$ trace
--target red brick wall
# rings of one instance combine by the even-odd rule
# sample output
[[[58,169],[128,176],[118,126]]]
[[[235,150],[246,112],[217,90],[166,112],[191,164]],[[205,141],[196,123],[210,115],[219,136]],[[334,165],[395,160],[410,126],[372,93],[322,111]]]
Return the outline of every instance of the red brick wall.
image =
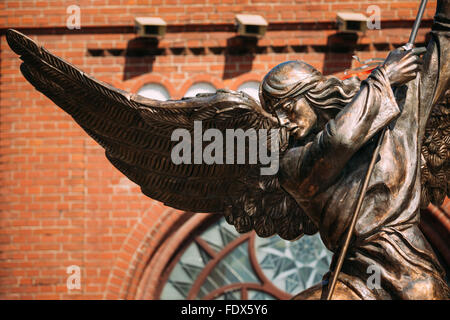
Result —
[[[79,5],[82,10],[82,25],[124,25],[133,23],[134,16],[159,16],[171,24],[200,23],[229,23],[237,13],[253,13],[263,15],[269,22],[304,21],[326,21],[335,19],[337,11],[351,11],[364,12],[369,5],[378,5],[382,10],[383,19],[394,19],[399,20],[415,18],[418,1],[388,0],[332,0],[322,1],[300,0],[183,0],[69,0],[62,1],[54,0],[43,1],[36,0],[4,0],[0,5],[2,12],[0,16],[0,26],[32,26],[36,27],[49,26],[66,26],[66,8],[70,5]],[[429,9],[424,17],[431,18],[434,12],[432,8],[435,4],[436,0],[430,1]]]
[[[143,196],[137,187],[120,174],[108,163],[101,148],[95,143],[63,112],[26,82],[19,71],[20,62],[7,45],[4,34],[7,27],[21,28],[51,51],[91,74],[120,88],[136,92],[144,83],[153,82],[163,83],[173,98],[181,98],[191,84],[198,81],[208,81],[219,87],[235,89],[245,80],[259,80],[271,68],[284,60],[301,59],[328,73],[343,71],[351,62],[349,53],[327,53],[323,51],[332,43],[335,30],[325,30],[310,24],[310,30],[271,30],[258,43],[261,53],[242,55],[225,54],[227,46],[234,48],[232,31],[195,32],[190,29],[182,32],[169,32],[158,45],[166,54],[153,57],[127,57],[125,53],[132,48],[134,34],[129,32],[134,16],[161,16],[171,25],[197,24],[201,26],[211,24],[232,25],[235,13],[254,13],[262,15],[271,23],[278,23],[278,29],[289,29],[289,23],[325,22],[335,21],[336,11],[365,11],[369,4],[378,4],[382,9],[382,18],[391,27],[368,32],[355,42],[356,53],[363,59],[371,57],[385,57],[388,49],[408,41],[408,26],[397,22],[414,18],[417,1],[324,1],[316,5],[313,1],[239,0],[84,0],[76,1],[2,0],[0,4],[0,279],[0,298],[96,298],[133,297],[132,293],[145,262],[180,214],[174,215],[163,206]],[[81,7],[81,33],[64,29],[67,17],[66,7],[75,3]],[[67,291],[66,284],[66,267],[77,264],[82,269],[81,290]],[[432,18],[435,1],[430,2],[425,18]],[[421,30],[418,41],[424,42],[426,30]],[[183,54],[174,54],[171,48],[183,48]],[[124,32],[118,31],[113,26],[124,26]]]

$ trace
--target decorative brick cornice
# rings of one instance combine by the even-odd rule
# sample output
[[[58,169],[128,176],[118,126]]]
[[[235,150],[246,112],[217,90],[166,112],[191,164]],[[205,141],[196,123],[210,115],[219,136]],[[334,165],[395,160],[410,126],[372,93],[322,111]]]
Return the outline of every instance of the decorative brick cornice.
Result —
[[[70,34],[100,34],[135,33],[134,25],[93,25],[89,26],[84,26],[80,29],[71,30],[64,26],[40,27],[31,27],[11,26],[8,28],[0,28],[0,35],[4,35],[9,28],[13,28],[28,35],[47,35]],[[214,23],[204,22],[206,23],[188,24],[172,24],[167,26],[167,33],[205,32],[211,33],[218,32],[235,32],[235,25],[232,23]],[[332,21],[302,22],[300,21],[285,21],[281,22],[270,22],[267,31],[308,30],[337,30],[336,23]],[[394,28],[410,28],[414,20],[412,19],[405,20],[401,19],[393,19],[389,20],[382,20],[381,22],[383,29]],[[421,24],[421,28],[430,28],[433,21],[432,19],[424,19]]]

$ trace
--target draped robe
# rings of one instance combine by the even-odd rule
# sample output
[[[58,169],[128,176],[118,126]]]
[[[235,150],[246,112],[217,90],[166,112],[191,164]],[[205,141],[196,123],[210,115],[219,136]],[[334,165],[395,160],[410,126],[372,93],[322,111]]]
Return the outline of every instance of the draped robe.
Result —
[[[319,228],[321,237],[326,247],[335,253],[330,269],[335,270],[337,258],[343,243],[378,136],[383,127],[388,126],[355,229],[354,235],[338,279],[336,298],[395,299],[449,299],[450,293],[444,279],[444,273],[432,249],[419,228],[421,142],[430,111],[449,88],[450,71],[449,60],[450,43],[449,12],[444,12],[440,17],[436,15],[431,38],[424,59],[424,67],[415,80],[397,89],[395,96],[383,67],[378,68],[364,81],[354,99],[306,145],[292,148],[281,158],[280,175],[282,186],[306,212]],[[324,276],[323,283],[301,294],[296,298],[303,299],[323,297],[330,274]],[[381,277],[379,285],[371,286],[368,281],[375,269]]]

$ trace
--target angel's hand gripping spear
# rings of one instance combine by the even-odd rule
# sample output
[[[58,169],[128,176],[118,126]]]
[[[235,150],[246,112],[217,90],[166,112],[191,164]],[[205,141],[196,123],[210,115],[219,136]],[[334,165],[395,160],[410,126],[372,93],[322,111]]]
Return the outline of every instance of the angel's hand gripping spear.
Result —
[[[374,151],[364,180],[362,184],[361,190],[354,213],[353,212],[351,223],[346,236],[345,241],[340,252],[336,268],[334,272],[330,283],[328,289],[326,300],[331,300],[342,265],[353,235],[359,213],[361,209],[362,205],[376,161],[379,155],[380,150],[387,128],[386,126],[380,134]],[[390,53],[390,56],[395,56],[396,60],[404,61],[405,64],[412,59],[419,59],[418,56],[426,52],[426,48],[413,48],[420,25],[428,0],[422,0],[410,36],[408,43],[402,47]],[[392,68],[385,63],[384,66],[391,79],[391,85],[395,87],[397,83],[396,74],[396,68]],[[416,77],[417,71],[418,70],[411,69],[411,81]]]

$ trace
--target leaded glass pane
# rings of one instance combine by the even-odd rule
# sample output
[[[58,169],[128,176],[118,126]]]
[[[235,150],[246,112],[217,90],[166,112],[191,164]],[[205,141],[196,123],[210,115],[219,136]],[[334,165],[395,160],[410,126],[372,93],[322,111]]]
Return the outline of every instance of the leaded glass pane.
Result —
[[[234,240],[240,236],[240,235],[233,226],[228,224],[225,219],[221,219],[209,227],[206,231],[201,234],[200,238],[206,241],[215,251],[219,252],[227,245]]]
[[[251,300],[275,300],[276,298],[268,293],[262,291],[254,290],[248,290],[248,299]]]
[[[172,283],[173,282],[168,281],[164,287],[160,298],[166,300],[182,300],[186,299],[187,296],[183,294],[180,293],[180,290],[177,289]]]
[[[186,250],[181,257],[179,261],[175,266],[170,275],[166,285],[163,290],[161,295],[161,299],[186,299],[191,288],[200,273],[211,258],[201,247],[194,242]]]
[[[165,286],[162,291],[161,299],[186,299],[194,284],[210,262],[213,266],[203,282],[195,298],[200,299],[213,292],[231,284],[248,283],[262,285],[249,259],[249,244],[247,240],[238,245],[230,252],[223,257],[222,252],[232,242],[242,236],[222,218],[211,226],[199,236],[218,256],[214,258],[221,260],[215,261],[194,239],[174,267]],[[278,288],[290,294],[296,294],[321,281],[323,275],[328,271],[332,254],[325,248],[318,234],[313,236],[305,236],[294,242],[285,241],[277,236],[269,238],[260,238],[255,236],[255,246],[257,261],[266,277]],[[248,289],[248,299],[276,299],[272,295],[264,291],[256,289]],[[215,299],[241,299],[241,289],[233,289],[219,295]]]
[[[239,290],[235,290],[233,291],[228,291],[216,297],[215,300],[241,300],[241,291]]]
[[[201,298],[207,294],[223,286],[235,283],[259,283],[259,282],[251,266],[248,254],[248,242],[244,242],[244,243],[235,248],[235,249],[221,260],[210,273],[201,287],[199,294],[199,298]]]
[[[332,253],[325,248],[318,234],[311,236],[304,236],[300,239],[294,242],[286,241],[277,236],[269,238],[256,238],[255,244],[256,248],[257,259],[265,275],[280,289],[289,293],[294,294],[298,293],[321,281],[323,275],[328,271],[331,260]]]

